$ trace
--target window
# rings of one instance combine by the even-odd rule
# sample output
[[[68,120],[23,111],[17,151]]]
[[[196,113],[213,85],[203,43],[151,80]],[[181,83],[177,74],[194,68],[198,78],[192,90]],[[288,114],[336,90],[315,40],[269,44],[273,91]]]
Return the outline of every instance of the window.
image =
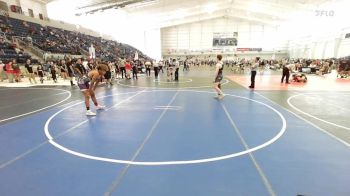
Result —
[[[32,9],[28,9],[29,15],[29,16],[34,17],[34,14]]]
[[[40,12],[39,14],[39,18],[42,20],[43,20],[43,16]]]

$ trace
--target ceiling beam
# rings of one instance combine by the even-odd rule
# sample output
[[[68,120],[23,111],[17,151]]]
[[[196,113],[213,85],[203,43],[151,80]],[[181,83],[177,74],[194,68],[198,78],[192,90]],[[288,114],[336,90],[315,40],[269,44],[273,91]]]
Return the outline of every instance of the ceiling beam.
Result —
[[[211,15],[200,15],[193,17],[180,20],[176,20],[164,21],[163,23],[156,25],[150,27],[152,28],[164,28],[174,26],[182,25],[187,24],[204,21],[214,19],[226,17],[222,14],[213,14]]]
[[[152,2],[156,0],[117,0],[113,0],[111,1],[107,1],[99,3],[92,5],[85,6],[79,7],[76,9],[78,10],[76,14],[77,15],[78,15],[89,13],[93,13],[102,10],[106,10],[115,8],[118,9],[123,8],[129,5],[144,2]]]
[[[47,0],[33,0],[33,1],[41,3],[46,5],[49,1]]]
[[[221,11],[226,13],[226,10],[230,10],[230,11],[235,13],[239,12],[242,16],[244,16],[248,14],[255,15],[261,18],[273,20],[278,20],[283,21],[288,19],[286,18],[281,16],[282,11],[259,11],[253,12],[247,11],[247,10],[244,6],[230,3],[227,2],[229,1],[224,1],[224,3],[219,4],[218,2],[217,6],[217,10],[215,11]],[[178,4],[173,6],[161,7],[145,8],[141,11],[137,11],[133,9],[128,11],[132,15],[134,14],[142,16],[143,15],[151,15],[154,17],[159,18],[164,17],[168,17],[173,14],[175,15],[175,14],[180,10],[175,8],[179,5]],[[206,13],[205,9],[204,11],[204,6],[200,6],[193,4],[188,4],[189,1],[186,1],[184,7],[183,5],[181,9],[179,9],[191,14],[186,14],[189,15],[194,15]],[[182,5],[182,2],[178,2]]]
[[[230,15],[227,16],[234,19],[241,19],[248,22],[252,22],[261,23],[265,25],[276,26],[277,26],[279,25],[275,22],[270,22],[272,21],[262,19],[258,17],[250,16],[243,16],[230,14]]]

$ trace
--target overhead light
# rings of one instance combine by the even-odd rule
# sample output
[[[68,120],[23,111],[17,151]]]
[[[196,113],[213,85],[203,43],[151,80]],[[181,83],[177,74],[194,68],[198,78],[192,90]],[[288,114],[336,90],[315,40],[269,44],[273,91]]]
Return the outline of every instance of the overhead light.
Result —
[[[214,4],[210,3],[205,6],[205,11],[210,14],[212,14],[217,8],[216,4]]]

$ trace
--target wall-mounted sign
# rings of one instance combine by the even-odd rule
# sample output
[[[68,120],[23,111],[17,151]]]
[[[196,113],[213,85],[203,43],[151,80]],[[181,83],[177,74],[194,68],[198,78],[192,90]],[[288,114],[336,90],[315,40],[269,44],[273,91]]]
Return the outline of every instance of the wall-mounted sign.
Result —
[[[230,33],[214,33],[213,36],[213,47],[219,48],[222,47],[232,47],[237,46],[237,42],[238,32],[234,32]]]

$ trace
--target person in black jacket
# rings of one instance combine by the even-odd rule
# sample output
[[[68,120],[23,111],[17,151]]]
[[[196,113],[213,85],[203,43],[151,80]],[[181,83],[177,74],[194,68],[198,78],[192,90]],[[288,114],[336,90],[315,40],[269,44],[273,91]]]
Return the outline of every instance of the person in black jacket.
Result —
[[[56,66],[56,63],[54,62],[51,66],[50,68],[51,76],[55,84],[56,83],[57,83]]]
[[[136,60],[132,62],[132,69],[133,79],[137,78],[136,79],[137,81],[138,78],[137,74],[138,70],[138,62],[139,64],[138,60]]]
[[[43,67],[40,63],[37,68],[37,71],[40,78],[40,82],[43,84],[44,79],[42,78],[44,78],[44,74]]]
[[[71,86],[72,86],[76,85],[73,83],[74,76],[75,78],[74,70],[74,66],[72,60],[69,58],[67,58],[66,64],[68,72],[68,75],[70,79]],[[76,63],[81,64],[82,64],[81,59],[78,59]]]

